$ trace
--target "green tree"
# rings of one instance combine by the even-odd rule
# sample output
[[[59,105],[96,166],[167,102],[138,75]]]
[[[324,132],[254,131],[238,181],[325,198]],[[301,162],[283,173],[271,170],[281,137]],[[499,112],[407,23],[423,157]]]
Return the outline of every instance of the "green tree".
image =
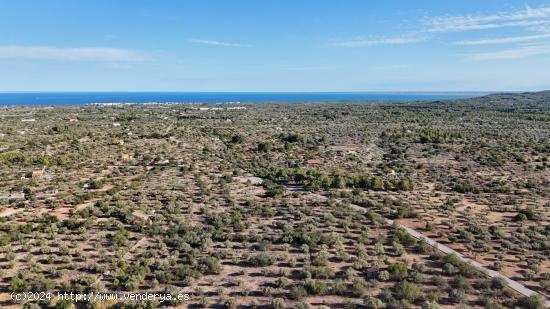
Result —
[[[528,309],[540,309],[544,308],[544,298],[539,294],[534,294],[528,297],[524,297],[520,302],[520,306],[523,308]]]
[[[391,275],[394,280],[402,280],[408,277],[408,267],[406,263],[402,262],[398,262],[393,264],[389,266],[389,271]]]
[[[395,292],[396,296],[400,299],[403,299],[411,302],[415,302],[417,300],[422,297],[423,294],[421,289],[415,284],[407,281],[402,281],[395,286]]]

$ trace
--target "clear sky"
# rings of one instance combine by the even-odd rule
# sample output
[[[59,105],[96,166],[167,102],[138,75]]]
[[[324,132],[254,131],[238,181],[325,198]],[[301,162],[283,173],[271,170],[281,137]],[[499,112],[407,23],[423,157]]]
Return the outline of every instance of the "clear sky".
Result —
[[[57,0],[0,0],[0,91],[470,91],[535,90],[550,89],[550,1],[531,0],[521,1],[495,0],[341,0],[164,0],[160,1],[126,0],[63,1]]]

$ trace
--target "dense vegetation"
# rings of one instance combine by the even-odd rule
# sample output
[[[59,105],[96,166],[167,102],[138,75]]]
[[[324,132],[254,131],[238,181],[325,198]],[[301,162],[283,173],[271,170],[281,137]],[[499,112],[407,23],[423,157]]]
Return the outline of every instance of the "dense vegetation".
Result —
[[[386,103],[250,104],[216,106],[175,104],[55,107],[4,107],[0,115],[0,307],[51,308],[152,308],[162,306],[198,307],[347,308],[433,308],[450,307],[475,308],[541,308],[545,297],[550,296],[550,133],[550,93],[491,96],[462,101]],[[8,294],[23,291],[147,291],[191,295],[187,302],[93,302],[47,301],[12,304]],[[446,255],[408,233],[400,224],[407,226],[540,293],[526,299],[510,288],[505,281],[488,277],[454,255]],[[392,226],[384,219],[396,219]]]

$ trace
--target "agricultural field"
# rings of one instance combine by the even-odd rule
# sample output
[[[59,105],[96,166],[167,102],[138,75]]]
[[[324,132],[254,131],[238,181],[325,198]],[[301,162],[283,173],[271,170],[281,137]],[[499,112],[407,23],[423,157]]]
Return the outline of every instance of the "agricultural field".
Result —
[[[425,102],[392,102],[253,104],[129,104],[41,107],[0,107],[0,308],[401,308],[542,308],[550,295],[550,92],[490,96],[464,100]],[[12,293],[45,291],[77,293],[144,292],[187,295],[186,300],[71,300],[48,299],[13,302]],[[458,253],[446,253],[408,232],[408,227]],[[492,278],[460,257],[468,258],[503,276]],[[530,297],[510,285],[506,278],[534,292]]]

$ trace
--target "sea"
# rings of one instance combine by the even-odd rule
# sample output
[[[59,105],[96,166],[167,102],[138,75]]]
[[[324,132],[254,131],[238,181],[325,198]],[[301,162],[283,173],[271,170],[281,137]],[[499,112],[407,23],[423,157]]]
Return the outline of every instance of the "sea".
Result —
[[[225,103],[246,103],[323,102],[378,101],[425,101],[461,99],[482,96],[490,93],[482,92],[352,92],[0,92],[0,105],[41,105],[45,106],[56,105],[81,105],[99,103],[206,103],[210,104]]]

